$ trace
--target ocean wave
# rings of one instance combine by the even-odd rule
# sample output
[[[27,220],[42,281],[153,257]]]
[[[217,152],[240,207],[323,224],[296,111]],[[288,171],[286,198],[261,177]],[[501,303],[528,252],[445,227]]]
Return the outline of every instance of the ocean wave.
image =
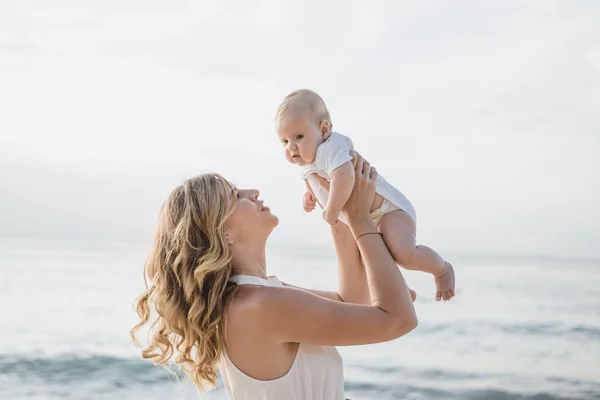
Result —
[[[598,398],[599,393],[588,392],[573,396],[566,397],[544,392],[528,394],[495,389],[471,390],[443,390],[407,385],[401,385],[385,386],[366,383],[354,383],[350,382],[345,385],[345,390],[349,396],[354,396],[358,399],[396,399],[419,400],[434,399],[457,400],[589,400]]]
[[[517,400],[525,400],[600,399],[600,382],[557,376],[535,376],[493,373],[479,373],[464,371],[456,371],[437,369],[416,369],[404,367],[348,364],[347,367],[357,371],[354,376],[370,377],[374,376],[386,378],[378,380],[377,384],[370,382],[347,382],[347,388],[367,398],[375,393],[385,393],[393,398],[412,399],[422,399],[439,398],[450,399]],[[498,382],[512,382],[511,387],[499,389]],[[539,392],[531,393],[531,386],[540,387]],[[419,382],[424,386],[415,386]]]
[[[67,354],[59,356],[44,358],[21,356],[0,355],[0,382],[27,387],[41,398],[52,388],[60,388],[61,393],[67,393],[71,390],[80,392],[82,387],[92,394],[92,398],[104,399],[111,393],[130,393],[140,389],[168,391],[171,386],[174,394],[177,386],[186,381],[180,371],[177,377],[145,360],[96,355],[89,356]],[[600,398],[600,384],[595,382],[577,381],[561,377],[548,377],[546,381],[559,382],[570,395],[566,398],[563,393],[523,393],[484,387],[490,380],[501,381],[519,380],[519,377],[433,369],[417,370],[404,367],[360,366],[347,365],[351,368],[358,368],[370,374],[388,378],[385,382],[347,380],[344,388],[349,396],[356,399],[407,399],[422,400],[426,399],[471,400],[481,399],[488,400],[567,400]],[[439,383],[452,381],[455,389]],[[222,383],[218,381],[217,392],[222,391]],[[396,376],[402,376],[404,381],[397,381]],[[420,387],[415,382],[424,383]],[[126,398],[136,398],[134,394]],[[1,397],[8,400],[12,397]],[[466,386],[471,389],[463,390]]]
[[[570,335],[582,338],[595,340],[600,339],[600,328],[592,326],[580,325],[576,325],[572,326],[561,323],[516,323],[508,324],[486,321],[474,321],[466,325],[457,326],[454,324],[441,324],[431,325],[423,324],[418,327],[419,333],[437,333],[449,331],[455,334],[466,335],[473,335],[482,330],[488,331],[492,330],[510,334],[523,335],[546,336],[566,336]]]
[[[182,374],[175,376],[163,368],[157,367],[147,361],[99,355],[84,356],[76,355],[65,355],[49,358],[31,358],[20,356],[0,356],[0,375],[11,376],[18,376],[21,381],[33,380],[61,384],[70,384],[89,381],[103,381],[118,387],[130,384],[145,384],[154,385],[184,378]]]

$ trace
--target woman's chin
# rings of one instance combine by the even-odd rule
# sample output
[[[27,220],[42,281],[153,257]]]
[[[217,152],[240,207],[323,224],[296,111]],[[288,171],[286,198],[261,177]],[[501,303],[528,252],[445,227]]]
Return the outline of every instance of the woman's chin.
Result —
[[[279,223],[279,218],[276,216],[272,214],[271,214],[274,220],[274,227],[276,227]]]
[[[270,216],[268,216],[271,221],[270,220],[273,230],[277,225],[278,227],[279,222],[279,218],[275,215],[268,211],[269,215]]]

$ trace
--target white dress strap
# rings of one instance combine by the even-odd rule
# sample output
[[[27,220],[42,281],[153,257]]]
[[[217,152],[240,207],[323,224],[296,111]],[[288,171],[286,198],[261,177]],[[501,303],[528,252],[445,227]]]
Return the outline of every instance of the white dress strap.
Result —
[[[277,277],[273,276],[266,279],[257,276],[249,275],[233,275],[229,280],[239,285],[246,285],[269,286],[284,286]]]

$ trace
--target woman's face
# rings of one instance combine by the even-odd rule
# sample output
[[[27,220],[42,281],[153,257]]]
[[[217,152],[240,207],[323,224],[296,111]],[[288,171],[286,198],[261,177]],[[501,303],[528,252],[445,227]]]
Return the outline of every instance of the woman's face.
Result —
[[[265,239],[278,224],[278,218],[270,212],[269,207],[265,205],[263,201],[258,199],[259,195],[259,191],[255,189],[239,189],[234,185],[232,185],[233,192],[232,195],[236,198],[237,204],[233,214],[227,219],[227,228],[235,243],[253,241],[260,238]]]

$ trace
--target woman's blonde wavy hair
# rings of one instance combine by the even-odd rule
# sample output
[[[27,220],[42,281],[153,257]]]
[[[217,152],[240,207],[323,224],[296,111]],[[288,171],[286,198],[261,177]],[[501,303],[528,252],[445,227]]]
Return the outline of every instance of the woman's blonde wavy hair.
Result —
[[[141,347],[135,335],[138,330],[149,322],[152,306],[158,315],[150,326],[152,337],[148,346],[141,351],[143,358],[150,359],[156,364],[165,366],[174,354],[176,362],[202,391],[214,386],[217,378],[217,365],[225,346],[224,327],[226,309],[234,294],[236,284],[228,282],[233,268],[231,264],[232,254],[225,241],[225,222],[235,209],[236,201],[233,188],[221,175],[210,173],[191,178],[172,191],[160,212],[153,248],[146,262],[144,274],[147,289],[136,301],[136,309],[141,320],[130,332],[136,346]]]

